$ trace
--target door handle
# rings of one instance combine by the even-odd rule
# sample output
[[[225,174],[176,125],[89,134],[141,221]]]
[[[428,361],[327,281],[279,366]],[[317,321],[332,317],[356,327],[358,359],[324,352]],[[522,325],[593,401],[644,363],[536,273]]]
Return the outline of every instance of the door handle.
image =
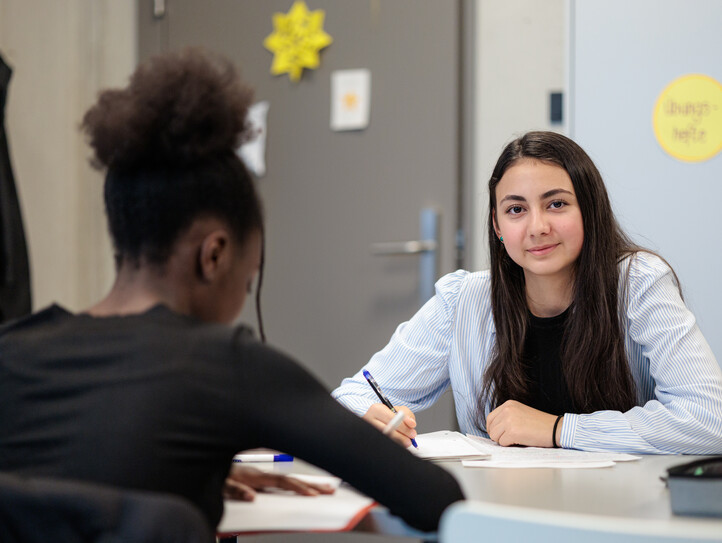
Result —
[[[440,213],[436,208],[421,208],[420,215],[420,240],[393,242],[383,242],[371,244],[371,253],[378,256],[419,255],[419,301],[422,306],[434,293],[434,284],[436,280],[439,267],[440,241]]]

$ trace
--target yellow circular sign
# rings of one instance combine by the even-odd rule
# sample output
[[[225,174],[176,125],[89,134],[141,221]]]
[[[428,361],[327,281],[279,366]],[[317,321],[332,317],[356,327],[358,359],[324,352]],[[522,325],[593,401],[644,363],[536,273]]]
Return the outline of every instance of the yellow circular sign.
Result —
[[[675,79],[662,91],[654,107],[653,116],[654,131],[658,142],[667,153],[680,160],[690,162],[697,162],[710,159],[722,149],[722,84],[710,76],[698,74],[690,74]]]

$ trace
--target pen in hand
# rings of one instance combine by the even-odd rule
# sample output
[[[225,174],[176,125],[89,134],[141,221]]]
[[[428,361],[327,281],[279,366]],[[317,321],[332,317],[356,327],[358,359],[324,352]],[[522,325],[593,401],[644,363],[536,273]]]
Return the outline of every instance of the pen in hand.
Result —
[[[382,432],[384,435],[388,435],[395,431],[405,418],[405,414],[403,411],[399,411],[384,428]]]
[[[397,411],[389,400],[385,396],[381,391],[378,385],[374,379],[371,375],[367,370],[363,370],[363,374],[364,376],[375,393],[384,405],[390,409],[393,413],[397,413]],[[419,448],[415,440],[411,439],[412,444],[415,448]]]

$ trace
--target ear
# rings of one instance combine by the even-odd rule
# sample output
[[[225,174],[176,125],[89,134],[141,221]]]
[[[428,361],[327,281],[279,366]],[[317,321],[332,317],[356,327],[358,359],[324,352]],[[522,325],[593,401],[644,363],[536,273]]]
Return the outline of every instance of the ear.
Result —
[[[201,280],[205,282],[211,282],[226,273],[231,266],[232,255],[230,239],[229,233],[224,229],[217,229],[206,235],[202,240],[198,256],[198,267]]]

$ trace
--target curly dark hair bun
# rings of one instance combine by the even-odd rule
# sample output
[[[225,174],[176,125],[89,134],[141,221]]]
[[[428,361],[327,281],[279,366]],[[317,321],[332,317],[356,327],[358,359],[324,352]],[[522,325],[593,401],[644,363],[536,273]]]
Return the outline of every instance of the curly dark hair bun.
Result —
[[[106,90],[100,94],[97,103],[84,115],[81,128],[89,137],[91,146],[95,152],[94,165],[111,169],[141,169],[172,166],[181,167],[235,150],[249,135],[245,117],[252,98],[252,90],[241,82],[232,64],[227,60],[198,49],[188,49],[154,57],[138,67],[127,87],[121,90]]]
[[[104,190],[105,206],[117,264],[165,263],[173,251],[176,240],[199,217],[216,217],[228,226],[239,244],[245,243],[252,231],[263,231],[263,216],[260,200],[251,176],[235,151],[248,133],[246,115],[253,92],[241,82],[231,62],[195,48],[156,56],[138,67],[126,88],[104,91],[85,115],[82,124],[95,152],[94,165],[107,168]]]

